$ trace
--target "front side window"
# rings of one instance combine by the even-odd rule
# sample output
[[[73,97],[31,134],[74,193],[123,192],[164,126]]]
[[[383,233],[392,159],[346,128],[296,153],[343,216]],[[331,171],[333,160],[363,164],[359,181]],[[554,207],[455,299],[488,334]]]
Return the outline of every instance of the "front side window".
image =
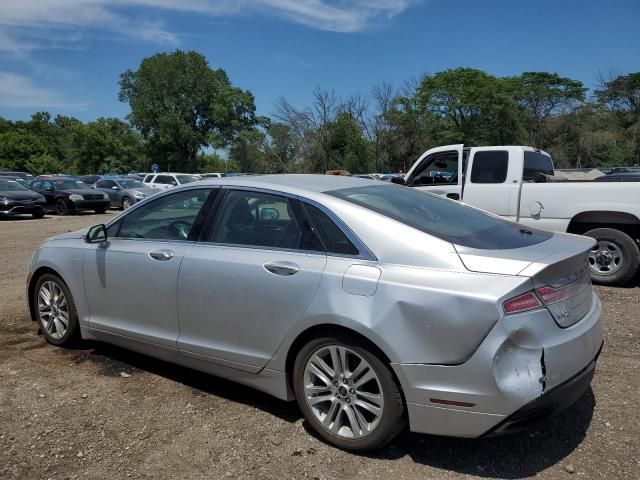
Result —
[[[413,175],[410,184],[414,186],[442,184],[458,184],[458,151],[444,152],[436,153],[424,161],[423,163]]]
[[[120,221],[115,229],[109,229],[109,235],[121,238],[137,238],[167,240],[187,240],[197,217],[212,189],[199,189],[178,192],[165,196],[134,210]]]
[[[250,191],[230,190],[227,195],[220,209],[210,240],[215,243],[231,244],[271,248],[313,250],[317,251],[322,249],[310,226],[304,217],[295,212],[300,208],[296,204],[297,200],[274,194]]]
[[[527,227],[525,230],[522,225],[489,215],[480,211],[440,197],[401,186],[383,185],[334,190],[325,193],[373,211],[446,241],[457,245],[480,249],[509,249],[529,246],[547,240],[552,234]]]
[[[471,182],[478,184],[497,184],[504,183],[507,177],[508,163],[508,157],[509,155],[507,151],[479,151],[474,154],[471,175]]]
[[[145,183],[150,183],[153,179],[155,175],[153,174],[147,174],[143,181]]]

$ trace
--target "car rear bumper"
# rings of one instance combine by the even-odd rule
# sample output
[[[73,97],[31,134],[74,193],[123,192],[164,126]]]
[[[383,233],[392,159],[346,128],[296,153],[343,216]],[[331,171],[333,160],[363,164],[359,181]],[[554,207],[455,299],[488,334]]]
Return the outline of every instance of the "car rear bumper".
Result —
[[[498,322],[469,360],[459,365],[391,364],[405,393],[411,431],[431,434],[469,437],[477,437],[487,434],[508,431],[525,422],[525,417],[541,420],[573,403],[588,388],[603,341],[600,319],[601,305],[595,294],[592,307],[585,317],[571,327],[560,329],[547,309],[505,317]]]

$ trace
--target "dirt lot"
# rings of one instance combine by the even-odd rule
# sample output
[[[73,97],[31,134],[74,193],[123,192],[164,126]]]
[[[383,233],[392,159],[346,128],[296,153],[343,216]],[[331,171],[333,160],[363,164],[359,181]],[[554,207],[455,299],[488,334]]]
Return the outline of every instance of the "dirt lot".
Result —
[[[605,343],[592,389],[571,410],[532,431],[507,437],[479,440],[454,439],[403,433],[392,445],[371,456],[354,455],[331,448],[309,434],[297,407],[244,387],[105,345],[87,345],[75,350],[65,350],[47,345],[25,313],[24,270],[31,253],[45,237],[105,221],[110,214],[0,221],[0,465],[0,479],[127,478],[391,478],[406,479],[493,478],[640,478],[640,318],[640,288],[619,289],[597,288],[604,305]]]

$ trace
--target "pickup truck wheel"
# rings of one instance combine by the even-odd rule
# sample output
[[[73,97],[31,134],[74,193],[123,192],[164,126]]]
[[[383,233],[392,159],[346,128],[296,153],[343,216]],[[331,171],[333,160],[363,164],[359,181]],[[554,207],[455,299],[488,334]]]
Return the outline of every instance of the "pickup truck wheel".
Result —
[[[597,242],[589,253],[588,258],[592,278],[595,282],[605,285],[623,285],[632,279],[640,266],[640,249],[634,240],[627,234],[618,230],[610,228],[597,228],[587,232],[583,235],[594,238]]]

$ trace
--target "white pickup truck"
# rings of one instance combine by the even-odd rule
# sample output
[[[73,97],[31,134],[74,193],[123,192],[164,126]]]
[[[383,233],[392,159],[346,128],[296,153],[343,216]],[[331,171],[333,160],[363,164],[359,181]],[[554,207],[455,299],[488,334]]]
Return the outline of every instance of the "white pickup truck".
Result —
[[[593,280],[602,284],[621,285],[630,281],[638,271],[640,258],[640,183],[626,182],[556,181],[552,179],[554,172],[552,159],[546,152],[529,147],[515,146],[498,146],[466,148],[462,145],[451,145],[430,149],[418,158],[404,178],[406,185],[445,196],[532,227],[553,231],[587,235],[596,239],[597,243],[588,257]]]

